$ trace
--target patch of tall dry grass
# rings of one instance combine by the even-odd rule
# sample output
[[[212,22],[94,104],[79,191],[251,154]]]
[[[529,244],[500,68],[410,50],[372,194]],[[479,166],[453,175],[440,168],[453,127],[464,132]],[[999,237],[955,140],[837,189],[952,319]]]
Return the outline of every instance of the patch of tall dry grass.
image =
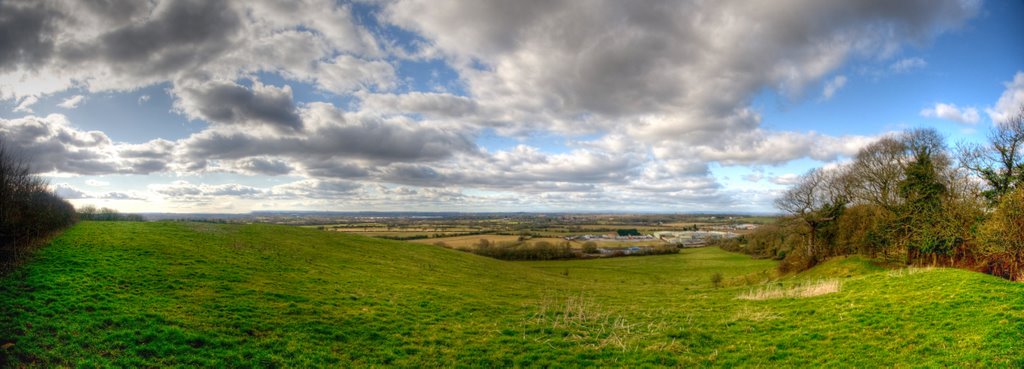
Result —
[[[907,267],[889,271],[887,276],[894,277],[899,277],[917,274],[930,271],[936,269],[933,267]]]
[[[787,298],[804,298],[817,296],[839,292],[841,288],[841,281],[834,279],[829,279],[787,288],[780,285],[770,285],[754,289],[740,295],[736,298],[746,300],[763,300]]]

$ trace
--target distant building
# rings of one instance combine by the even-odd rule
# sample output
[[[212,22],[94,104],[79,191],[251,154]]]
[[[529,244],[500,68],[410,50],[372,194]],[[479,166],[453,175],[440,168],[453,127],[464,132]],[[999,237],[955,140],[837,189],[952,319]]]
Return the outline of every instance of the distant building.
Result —
[[[739,236],[733,232],[710,231],[690,231],[676,232],[666,231],[664,232],[655,232],[653,236],[666,242],[676,244],[685,247],[694,247],[705,246],[710,240],[727,239]]]

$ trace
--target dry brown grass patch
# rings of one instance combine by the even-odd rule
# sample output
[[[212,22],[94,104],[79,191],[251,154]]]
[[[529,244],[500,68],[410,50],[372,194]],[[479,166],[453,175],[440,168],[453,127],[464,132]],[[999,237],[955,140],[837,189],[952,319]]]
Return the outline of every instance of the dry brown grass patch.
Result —
[[[909,267],[893,270],[888,272],[888,276],[893,277],[899,277],[921,273],[930,271],[936,269],[933,267]]]
[[[769,285],[764,287],[753,289],[740,295],[736,298],[746,300],[763,300],[787,298],[802,298],[818,296],[832,293],[839,292],[841,288],[841,282],[836,279],[829,279],[787,288],[780,285]]]

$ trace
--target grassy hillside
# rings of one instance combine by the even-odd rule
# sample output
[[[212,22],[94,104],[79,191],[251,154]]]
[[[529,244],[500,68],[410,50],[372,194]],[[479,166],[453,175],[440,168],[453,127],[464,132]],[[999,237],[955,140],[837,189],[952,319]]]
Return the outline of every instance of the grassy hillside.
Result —
[[[678,255],[546,262],[504,262],[432,246],[391,241],[286,226],[83,222],[59,237],[19,271],[0,280],[0,359],[6,366],[271,367],[347,366],[521,366],[570,365],[633,366],[920,366],[1024,366],[1024,286],[977,273],[945,269],[884,270],[856,260],[835,262],[804,276],[763,284],[775,264],[709,248],[685,250]],[[822,278],[840,283],[839,292],[812,297],[748,300],[737,297],[767,288],[794,289]],[[711,275],[722,274],[722,288],[712,286]]]

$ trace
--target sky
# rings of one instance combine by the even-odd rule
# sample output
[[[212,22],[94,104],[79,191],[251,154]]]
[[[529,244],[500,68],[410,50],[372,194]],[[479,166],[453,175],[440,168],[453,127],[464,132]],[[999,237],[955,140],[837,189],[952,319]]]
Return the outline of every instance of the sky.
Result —
[[[0,0],[0,140],[23,154],[33,169],[72,204],[114,208],[126,212],[195,212],[240,213],[270,210],[362,211],[695,212],[774,213],[773,200],[808,169],[844,162],[872,140],[910,128],[936,128],[950,142],[983,142],[988,131],[1024,105],[1024,4],[1020,1],[916,0],[643,1],[474,0],[460,1],[398,0],[339,2],[331,0],[273,1],[261,0],[107,1]]]

